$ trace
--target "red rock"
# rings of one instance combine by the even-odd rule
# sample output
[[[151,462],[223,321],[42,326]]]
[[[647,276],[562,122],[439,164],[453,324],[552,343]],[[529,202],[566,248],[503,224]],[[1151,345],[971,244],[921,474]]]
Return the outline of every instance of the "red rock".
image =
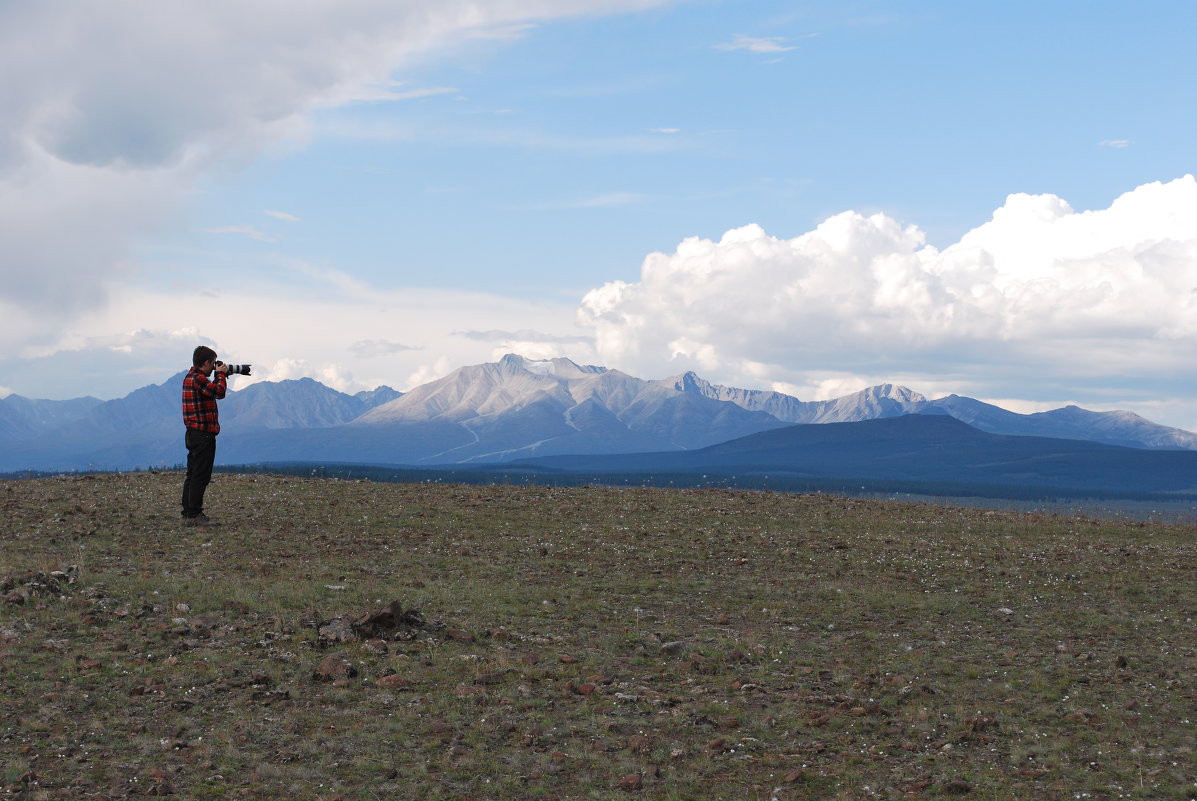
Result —
[[[476,638],[473,634],[463,630],[451,629],[446,629],[444,633],[447,638],[457,641],[466,642],[475,642]]]
[[[588,696],[593,694],[597,688],[594,683],[587,682],[577,686],[574,691],[579,695]]]
[[[558,658],[561,663],[566,664],[574,664],[579,662],[581,660],[579,658],[569,655],[561,654]]]
[[[340,653],[334,653],[325,658],[313,671],[313,678],[319,681],[329,681],[334,682],[355,677],[358,671],[351,661]]]
[[[640,773],[626,775],[617,782],[616,788],[627,791],[636,791],[641,789],[643,785],[643,779]]]

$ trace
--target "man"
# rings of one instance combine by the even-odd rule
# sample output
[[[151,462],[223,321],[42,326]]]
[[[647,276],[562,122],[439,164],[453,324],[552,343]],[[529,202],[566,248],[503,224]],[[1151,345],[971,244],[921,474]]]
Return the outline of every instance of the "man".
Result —
[[[204,495],[211,478],[216,450],[216,437],[219,432],[217,401],[226,396],[228,365],[216,361],[217,355],[213,349],[201,345],[194,349],[192,366],[183,381],[182,394],[182,412],[186,428],[187,470],[182,492],[182,516],[184,526],[206,526],[217,525],[203,511]]]

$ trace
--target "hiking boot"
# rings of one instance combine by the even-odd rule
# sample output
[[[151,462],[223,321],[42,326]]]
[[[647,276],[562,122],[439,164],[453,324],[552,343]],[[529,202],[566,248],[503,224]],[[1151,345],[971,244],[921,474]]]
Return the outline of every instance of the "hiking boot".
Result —
[[[201,527],[218,526],[219,523],[210,519],[206,514],[201,514],[183,519],[183,525],[186,527]]]

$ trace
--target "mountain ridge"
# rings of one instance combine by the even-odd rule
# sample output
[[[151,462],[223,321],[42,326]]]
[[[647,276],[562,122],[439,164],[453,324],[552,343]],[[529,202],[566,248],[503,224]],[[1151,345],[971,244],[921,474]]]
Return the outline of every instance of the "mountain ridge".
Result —
[[[805,401],[774,391],[717,386],[692,372],[649,381],[606,367],[578,364],[566,358],[535,360],[509,353],[497,362],[466,366],[404,394],[385,386],[350,396],[308,378],[256,383],[230,393],[221,404],[222,435],[218,459],[224,464],[308,460],[424,465],[511,462],[548,456],[697,450],[792,425],[825,425],[894,418],[911,414],[948,416],[991,434],[1054,437],[1151,450],[1197,450],[1197,435],[1150,422],[1129,412],[1093,412],[1073,406],[1026,416],[957,394],[931,400],[906,387],[886,383],[827,401]],[[0,400],[0,471],[41,470],[131,469],[177,465],[181,460],[180,373],[157,385],[142,387],[117,400],[34,401],[14,395]]]

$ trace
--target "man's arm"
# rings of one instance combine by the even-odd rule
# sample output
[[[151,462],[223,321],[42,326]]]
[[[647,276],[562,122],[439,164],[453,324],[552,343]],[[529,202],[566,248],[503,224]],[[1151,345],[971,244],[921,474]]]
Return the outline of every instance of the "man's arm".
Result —
[[[218,400],[225,398],[227,387],[227,380],[225,372],[221,371],[213,372],[213,377],[211,380],[205,377],[201,374],[195,376],[194,381],[195,386],[198,392],[204,396]]]

